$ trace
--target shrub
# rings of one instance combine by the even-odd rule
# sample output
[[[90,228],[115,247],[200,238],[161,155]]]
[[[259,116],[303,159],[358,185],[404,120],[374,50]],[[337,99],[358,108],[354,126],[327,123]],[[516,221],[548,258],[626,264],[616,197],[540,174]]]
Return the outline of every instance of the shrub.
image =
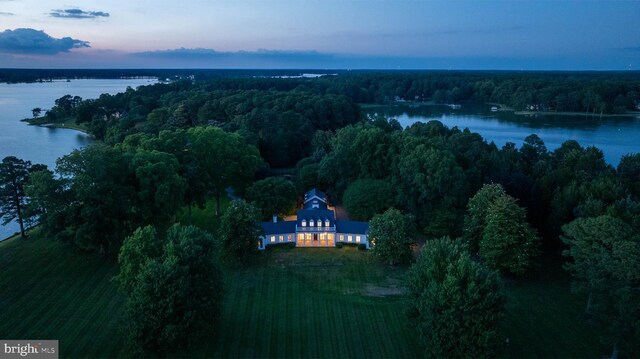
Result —
[[[345,244],[341,242],[337,242],[339,243],[336,243],[336,248],[342,248],[344,245]]]
[[[287,243],[287,247],[292,249],[296,247],[296,243],[294,242],[289,242],[291,243]]]
[[[358,244],[358,249],[361,250],[366,250],[367,248],[366,244],[362,243],[360,244]]]

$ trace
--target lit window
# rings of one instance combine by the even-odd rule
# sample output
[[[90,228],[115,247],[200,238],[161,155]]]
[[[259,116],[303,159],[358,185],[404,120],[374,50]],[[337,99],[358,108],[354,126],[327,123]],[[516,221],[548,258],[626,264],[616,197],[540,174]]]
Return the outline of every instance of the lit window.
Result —
[[[298,234],[298,238],[299,240],[303,240],[304,238],[304,234]]]
[[[327,235],[326,233],[321,233],[320,235],[320,239],[323,240],[325,240]]]
[[[275,242],[275,236],[271,236],[270,238],[271,242]]]
[[[281,234],[279,237],[279,242],[282,242],[284,238],[283,234],[282,236]],[[358,239],[359,241],[359,237],[358,235]]]
[[[317,223],[318,227],[322,227],[323,223],[322,220],[318,220]]]
[[[361,239],[361,236],[356,236],[356,242],[359,243],[360,243]]]
[[[291,241],[292,237],[292,236],[290,233],[287,237],[287,240],[290,241]]]
[[[325,220],[325,226],[328,227],[330,226],[330,222],[327,218],[327,220]]]
[[[340,235],[340,241],[344,241],[344,235]]]
[[[328,239],[330,240],[334,240],[334,235],[332,234],[328,234]]]
[[[314,227],[314,221],[312,218],[309,222],[309,226],[312,227]]]
[[[301,223],[303,227],[306,227],[306,220],[303,219]]]
[[[308,232],[305,236],[306,241],[307,240],[311,240],[312,239],[312,235],[309,233]]]
[[[352,242],[352,239],[353,241],[352,235],[348,235],[348,242]]]

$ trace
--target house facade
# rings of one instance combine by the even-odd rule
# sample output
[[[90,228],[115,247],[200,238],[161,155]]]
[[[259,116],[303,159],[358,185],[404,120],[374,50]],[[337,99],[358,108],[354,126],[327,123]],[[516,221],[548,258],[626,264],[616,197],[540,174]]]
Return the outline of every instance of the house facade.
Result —
[[[370,248],[368,237],[368,222],[347,221],[335,219],[335,211],[329,208],[326,195],[317,189],[312,189],[305,194],[303,208],[297,211],[296,220],[278,221],[275,216],[273,222],[265,222],[261,224],[265,233],[260,240],[259,249],[263,250],[270,245],[293,243],[298,247],[335,247],[337,243],[364,244],[366,248]]]

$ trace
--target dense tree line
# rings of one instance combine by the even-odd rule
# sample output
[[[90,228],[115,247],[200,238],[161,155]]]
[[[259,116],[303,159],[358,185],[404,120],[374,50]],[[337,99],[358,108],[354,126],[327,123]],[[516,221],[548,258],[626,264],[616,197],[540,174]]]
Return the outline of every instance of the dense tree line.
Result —
[[[251,77],[249,72],[213,72],[196,80],[186,79],[131,89],[116,95],[104,94],[97,99],[83,100],[77,96],[67,95],[57,100],[55,105],[46,113],[47,121],[59,121],[73,117],[78,124],[85,124],[96,138],[112,144],[120,142],[128,135],[138,133],[156,134],[160,131],[214,124],[228,131],[238,131],[259,148],[263,157],[273,167],[288,167],[311,153],[310,144],[316,130],[335,130],[359,120],[359,111],[355,103],[389,103],[397,101],[430,101],[448,103],[467,101],[500,103],[518,110],[587,112],[593,114],[634,112],[640,104],[640,75],[636,73],[581,73],[445,72],[441,71],[405,72],[339,72],[337,76],[326,76],[318,78],[280,78],[275,74]]]
[[[230,187],[240,191],[250,184],[262,161],[256,148],[237,134],[225,132],[216,127],[200,127],[172,132],[165,131],[156,136],[138,135],[117,146],[95,144],[62,157],[57,162],[55,173],[46,169],[33,172],[25,185],[23,200],[29,213],[38,219],[43,232],[83,249],[98,251],[105,254],[117,252],[124,238],[139,226],[152,225],[162,231],[174,222],[177,211],[182,207],[203,206],[208,198],[220,199]]]

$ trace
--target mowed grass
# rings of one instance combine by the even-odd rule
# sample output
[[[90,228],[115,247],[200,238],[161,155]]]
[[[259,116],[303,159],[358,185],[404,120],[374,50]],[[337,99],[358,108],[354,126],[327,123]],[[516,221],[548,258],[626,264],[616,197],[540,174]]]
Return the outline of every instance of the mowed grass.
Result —
[[[407,324],[404,314],[406,300],[401,294],[406,267],[389,267],[378,263],[369,253],[350,247],[341,249],[295,249],[277,248],[264,253],[248,268],[227,270],[224,306],[216,336],[202,341],[195,354],[201,357],[230,358],[414,358],[423,356],[417,336]],[[34,235],[28,240],[14,239],[0,243],[0,337],[7,339],[60,339],[61,357],[83,358],[88,357],[126,357],[129,350],[119,327],[125,301],[110,278],[118,272],[115,260],[74,251],[58,242]],[[582,315],[584,301],[569,292],[569,278],[555,264],[543,267],[532,279],[506,282],[508,300],[505,333],[511,339],[504,356],[516,358],[578,358],[599,357],[609,349],[600,347],[596,333],[585,325]]]
[[[203,352],[221,358],[271,357],[276,358],[420,358],[421,351],[417,343],[417,337],[407,325],[404,313],[406,303],[400,289],[404,269],[389,269],[372,260],[370,253],[359,251],[354,247],[339,249],[271,249],[257,265],[236,271],[229,276],[223,319],[219,335]]]
[[[405,324],[404,301],[398,289],[403,270],[387,270],[373,261],[369,255],[354,248],[338,249],[277,249],[264,254],[251,267],[227,271],[223,315],[216,337],[202,343],[198,356],[227,358],[306,357],[384,357],[413,358],[420,355],[417,339]],[[117,291],[111,279],[118,271],[114,260],[75,251],[58,242],[33,235],[29,240],[14,239],[0,244],[0,337],[20,339],[59,339],[62,357],[126,357],[128,350],[118,324],[123,312],[124,299]]]
[[[229,197],[222,197],[220,201],[220,216],[215,216],[216,206],[216,200],[207,200],[204,208],[200,208],[197,206],[193,206],[191,210],[191,218],[189,218],[189,212],[186,206],[182,208],[178,216],[178,222],[184,225],[193,225],[215,234],[220,223],[220,218],[230,203]]]
[[[116,285],[110,279],[118,272],[114,261],[97,256],[78,253],[58,242],[41,238],[35,232],[28,240],[14,238],[0,243],[0,338],[22,340],[27,339],[58,340],[62,357],[82,358],[123,356],[125,348],[118,331],[118,321],[122,312],[124,299],[116,290]]]
[[[597,331],[587,325],[584,312],[586,305],[585,299],[571,293],[571,279],[569,274],[561,268],[561,259],[557,257],[542,257],[540,266],[534,270],[530,278],[507,282],[505,286],[507,294],[507,307],[508,313],[505,323],[505,333],[510,342],[506,349],[507,357],[516,358],[596,358],[609,353],[610,348],[601,345]]]

